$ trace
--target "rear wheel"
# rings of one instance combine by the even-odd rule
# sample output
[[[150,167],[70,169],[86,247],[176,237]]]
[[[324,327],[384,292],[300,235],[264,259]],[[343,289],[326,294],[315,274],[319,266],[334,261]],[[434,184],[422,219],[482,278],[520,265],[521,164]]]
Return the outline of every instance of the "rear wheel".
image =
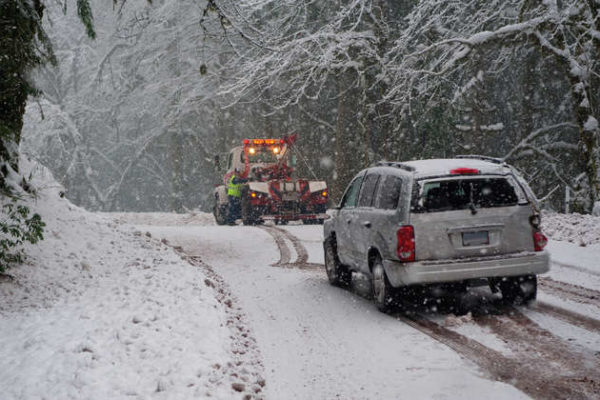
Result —
[[[384,312],[389,312],[396,302],[396,290],[391,285],[386,275],[381,259],[377,258],[374,262],[372,269],[372,285],[374,301],[379,311]]]
[[[340,287],[348,287],[351,283],[351,271],[344,265],[340,261],[337,252],[337,245],[335,238],[329,237],[324,244],[325,258],[325,267],[329,282],[332,285]]]
[[[227,215],[228,209],[227,211],[228,206],[226,205],[222,205],[220,204],[218,196],[215,196],[215,203],[213,209],[213,214],[215,218],[217,225],[225,225],[227,221]]]
[[[534,275],[523,275],[525,276],[507,277],[502,279],[498,284],[503,300],[508,303],[515,305],[525,305],[530,303],[536,299],[537,293],[537,277]]]
[[[249,196],[243,196],[242,201],[241,208],[242,220],[244,225],[255,225],[258,223],[257,212],[253,208],[248,197]]]

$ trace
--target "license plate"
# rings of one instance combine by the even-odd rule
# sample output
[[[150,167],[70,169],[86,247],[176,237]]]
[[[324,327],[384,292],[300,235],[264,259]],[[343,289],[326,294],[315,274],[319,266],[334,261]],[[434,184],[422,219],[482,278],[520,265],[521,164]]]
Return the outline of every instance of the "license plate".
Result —
[[[462,238],[463,246],[473,246],[484,245],[489,244],[489,240],[488,231],[478,231],[476,232],[462,232]]]

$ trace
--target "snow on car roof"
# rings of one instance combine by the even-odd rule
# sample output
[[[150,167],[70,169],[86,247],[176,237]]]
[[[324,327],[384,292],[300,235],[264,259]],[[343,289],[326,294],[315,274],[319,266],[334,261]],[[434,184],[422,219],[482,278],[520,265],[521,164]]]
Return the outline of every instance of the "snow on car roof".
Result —
[[[415,175],[421,177],[425,176],[444,175],[450,174],[451,170],[459,168],[470,168],[477,169],[484,174],[504,174],[510,171],[506,165],[478,159],[468,159],[456,158],[454,159],[435,159],[421,160],[402,162],[402,164],[411,167],[415,169]]]

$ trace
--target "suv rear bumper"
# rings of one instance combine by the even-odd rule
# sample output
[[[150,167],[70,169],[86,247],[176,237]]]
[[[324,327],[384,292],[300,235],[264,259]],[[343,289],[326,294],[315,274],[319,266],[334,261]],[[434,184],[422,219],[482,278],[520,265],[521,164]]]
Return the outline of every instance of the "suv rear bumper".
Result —
[[[548,254],[545,250],[541,252],[530,252],[492,257],[433,261],[427,261],[408,263],[403,263],[392,260],[385,260],[383,264],[388,278],[393,287],[417,284],[436,283],[458,281],[477,278],[483,278],[538,274],[548,272],[550,262]]]

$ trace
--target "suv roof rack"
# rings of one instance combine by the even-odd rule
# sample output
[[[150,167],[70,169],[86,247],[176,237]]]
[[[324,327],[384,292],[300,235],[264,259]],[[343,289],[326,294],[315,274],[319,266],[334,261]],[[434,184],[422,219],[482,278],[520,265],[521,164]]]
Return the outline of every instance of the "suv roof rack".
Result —
[[[399,168],[405,170],[409,172],[414,172],[415,168],[411,166],[404,164],[401,162],[381,161],[380,161],[376,163],[376,166],[387,166]]]
[[[460,159],[473,159],[487,161],[498,164],[506,164],[505,161],[499,158],[492,157],[481,155],[456,155],[455,158]]]

